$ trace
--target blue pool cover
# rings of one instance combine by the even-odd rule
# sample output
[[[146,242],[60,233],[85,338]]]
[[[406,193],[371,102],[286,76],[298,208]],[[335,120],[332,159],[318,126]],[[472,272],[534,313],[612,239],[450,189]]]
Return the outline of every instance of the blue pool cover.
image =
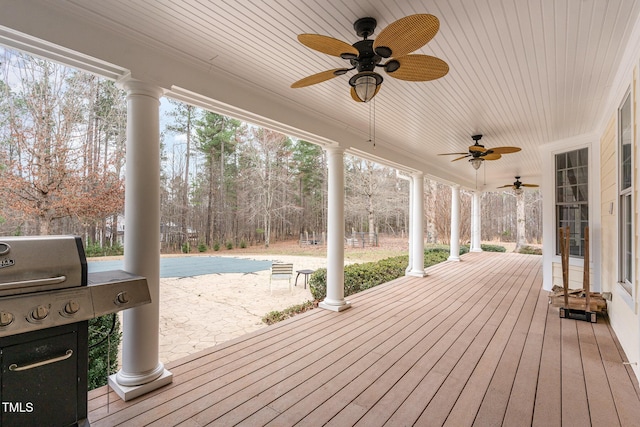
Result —
[[[183,277],[187,277],[210,274],[235,273],[251,273],[270,269],[272,264],[271,260],[258,260],[228,257],[202,256],[193,256],[189,257],[164,257],[160,259],[160,278]],[[101,261],[88,259],[88,272],[97,272],[120,269],[124,269],[124,264],[123,260],[109,260]]]

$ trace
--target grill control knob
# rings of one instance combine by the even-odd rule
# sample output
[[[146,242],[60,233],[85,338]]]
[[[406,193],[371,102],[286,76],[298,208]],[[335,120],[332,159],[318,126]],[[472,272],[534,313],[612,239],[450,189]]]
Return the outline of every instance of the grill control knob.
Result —
[[[31,316],[31,318],[38,321],[45,319],[48,316],[49,312],[49,308],[43,305],[39,305],[32,311]]]
[[[72,315],[78,312],[80,308],[80,306],[78,302],[74,300],[71,300],[65,305],[64,310],[65,314],[70,315]]]
[[[13,322],[14,318],[13,314],[4,311],[0,311],[0,327],[4,327],[9,325]]]
[[[128,303],[129,302],[129,298],[126,291],[122,291],[118,293],[115,299],[115,303],[118,305],[123,305]]]

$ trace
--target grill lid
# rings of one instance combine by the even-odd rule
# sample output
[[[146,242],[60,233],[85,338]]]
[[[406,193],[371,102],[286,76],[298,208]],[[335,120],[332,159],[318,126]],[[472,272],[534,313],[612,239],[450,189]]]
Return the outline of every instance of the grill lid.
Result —
[[[0,237],[0,297],[35,292],[78,287],[87,285],[87,264],[81,238],[73,236],[21,236],[19,237]]]

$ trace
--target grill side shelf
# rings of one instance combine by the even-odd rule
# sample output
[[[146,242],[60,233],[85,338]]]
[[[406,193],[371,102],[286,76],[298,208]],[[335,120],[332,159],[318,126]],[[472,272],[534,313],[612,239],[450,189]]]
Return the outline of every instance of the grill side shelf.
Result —
[[[146,278],[132,274],[122,270],[113,270],[109,271],[92,273],[88,273],[88,289],[90,290],[93,304],[94,317],[98,317],[104,315],[150,303],[151,299]]]

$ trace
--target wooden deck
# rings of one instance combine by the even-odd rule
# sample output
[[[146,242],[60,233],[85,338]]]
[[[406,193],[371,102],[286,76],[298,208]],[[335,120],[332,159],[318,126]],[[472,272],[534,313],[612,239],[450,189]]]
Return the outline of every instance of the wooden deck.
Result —
[[[640,400],[636,379],[605,317],[599,317],[597,324],[559,318],[558,309],[550,306],[542,284],[541,257],[532,255],[477,253],[464,255],[461,262],[446,262],[430,268],[426,278],[404,277],[349,298],[354,307],[341,313],[314,310],[170,364],[174,383],[125,404],[111,391],[108,410],[106,387],[89,392],[90,423],[93,427],[121,425],[134,426],[272,425],[393,426],[419,425],[434,426],[526,426],[637,426],[640,422]]]

